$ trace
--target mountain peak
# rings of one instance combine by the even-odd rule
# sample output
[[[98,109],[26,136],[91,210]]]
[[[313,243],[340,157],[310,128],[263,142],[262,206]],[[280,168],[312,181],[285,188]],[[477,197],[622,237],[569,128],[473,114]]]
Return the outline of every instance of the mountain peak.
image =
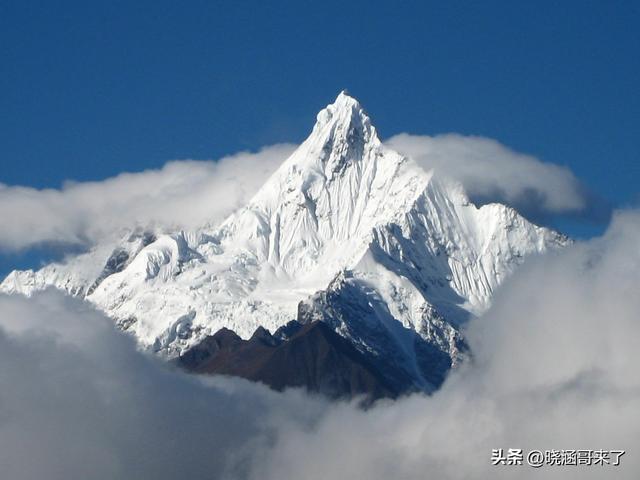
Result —
[[[338,95],[333,103],[329,105],[319,112],[317,116],[317,125],[325,126],[330,123],[340,121],[349,123],[353,120],[358,120],[365,121],[370,124],[370,120],[361,105],[357,99],[348,94],[346,90],[342,90]]]
[[[349,94],[349,92],[345,89],[344,89],[337,95],[336,100],[335,99],[334,104],[346,104],[353,105],[359,108],[361,108],[361,107],[357,99]]]
[[[318,113],[316,123],[311,134],[300,149],[304,156],[320,159],[325,168],[325,173],[331,178],[333,172],[338,172],[354,160],[361,159],[366,151],[379,147],[381,143],[368,115],[358,101],[344,90],[339,93],[334,102],[326,107]]]
[[[269,350],[277,349],[281,339],[269,334],[294,319],[306,325],[320,319],[372,361],[377,370],[392,378],[430,391],[442,382],[446,371],[462,359],[465,351],[458,329],[471,316],[485,311],[495,287],[517,267],[525,256],[564,244],[558,234],[531,224],[502,205],[489,205],[478,209],[466,199],[460,187],[440,180],[411,160],[382,145],[369,118],[358,101],[344,91],[320,113],[311,135],[292,153],[247,204],[218,225],[205,225],[190,233],[167,230],[167,235],[132,236],[115,244],[106,242],[88,253],[40,270],[14,273],[0,285],[0,291],[29,293],[52,285],[74,295],[83,296],[114,319],[119,327],[135,335],[142,345],[170,356],[182,353],[210,334],[216,337],[210,349],[221,347],[225,356],[253,335],[252,345]],[[310,341],[311,351],[327,342]],[[298,351],[297,341],[286,343]],[[301,370],[293,369],[287,375],[297,375]]]

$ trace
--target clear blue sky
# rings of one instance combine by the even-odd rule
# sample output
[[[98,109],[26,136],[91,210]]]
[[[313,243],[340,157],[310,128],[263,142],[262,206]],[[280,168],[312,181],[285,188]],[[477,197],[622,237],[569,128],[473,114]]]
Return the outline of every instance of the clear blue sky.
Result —
[[[118,173],[157,167],[175,158],[212,158],[281,141],[301,142],[311,128],[317,111],[345,87],[365,105],[384,138],[400,132],[428,134],[452,132],[490,136],[509,146],[551,162],[568,165],[589,187],[616,205],[637,202],[640,150],[640,3],[620,1],[344,2],[88,1],[42,2],[5,0],[0,3],[0,183],[55,187],[65,180],[101,179]],[[570,233],[581,234],[585,227],[566,224]]]

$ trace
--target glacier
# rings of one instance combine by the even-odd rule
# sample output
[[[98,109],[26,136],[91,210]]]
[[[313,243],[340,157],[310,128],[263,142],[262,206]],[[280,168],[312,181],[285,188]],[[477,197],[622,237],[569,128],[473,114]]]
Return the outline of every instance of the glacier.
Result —
[[[99,243],[89,251],[37,270],[13,271],[0,283],[0,291],[28,295],[51,286],[92,303],[114,320],[119,327],[135,336],[141,346],[171,358],[180,355],[224,327],[247,339],[261,326],[272,332],[294,320],[304,323],[321,320],[372,358],[397,381],[428,392],[438,387],[449,369],[459,364],[467,355],[462,330],[467,321],[488,309],[493,292],[527,257],[566,245],[569,240],[558,232],[532,224],[510,207],[502,204],[473,205],[460,183],[421,166],[383,145],[361,104],[345,92],[340,93],[334,103],[321,110],[310,135],[245,205],[220,224],[206,224],[191,231],[168,231],[157,227],[127,231],[118,242]]]

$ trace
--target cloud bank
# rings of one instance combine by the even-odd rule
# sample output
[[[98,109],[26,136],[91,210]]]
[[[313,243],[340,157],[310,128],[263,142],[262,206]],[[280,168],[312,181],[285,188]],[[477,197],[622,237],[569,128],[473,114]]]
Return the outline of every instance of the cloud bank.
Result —
[[[472,321],[467,335],[475,359],[451,375],[441,390],[430,397],[419,395],[377,405],[365,412],[348,403],[331,404],[295,391],[278,394],[236,379],[204,382],[173,372],[135,350],[132,340],[114,331],[109,321],[85,305],[55,292],[43,292],[30,298],[0,296],[0,464],[6,477],[14,479],[121,478],[153,479],[176,478],[267,479],[369,479],[610,478],[636,479],[640,471],[640,376],[636,375],[640,360],[637,286],[640,282],[640,211],[618,212],[605,236],[531,261],[497,292],[493,306],[482,318]],[[565,467],[491,466],[490,457],[492,448],[555,449],[626,449],[620,466]]]
[[[432,136],[401,134],[390,138],[385,142],[388,146],[413,159],[425,168],[434,169],[461,182],[472,200],[480,203],[497,202],[509,204],[527,215],[537,218],[552,214],[568,214],[586,217],[599,221],[608,221],[610,212],[601,199],[596,199],[568,168],[542,161],[532,156],[516,152],[489,138],[451,134]]]
[[[203,383],[194,378],[168,370],[166,365],[137,351],[132,340],[114,329],[112,322],[83,303],[49,290],[32,298],[0,296],[0,462],[3,478],[15,480],[28,479],[143,479],[212,478],[245,478],[249,464],[246,460],[253,450],[264,450],[279,427],[290,422],[305,426],[321,409],[322,403],[295,393],[277,395],[265,388],[241,380]]]
[[[125,229],[154,226],[164,229],[189,229],[218,222],[247,202],[250,198],[295,148],[291,143],[266,147],[256,153],[240,153],[214,161],[175,161],[167,163],[162,169],[122,174],[102,181],[77,183],[69,182],[60,189],[38,189],[0,184],[0,251],[13,252],[48,244],[62,246],[88,247]],[[548,215],[572,215],[602,222],[609,221],[610,210],[602,199],[596,199],[567,168],[542,162],[533,157],[515,152],[491,139],[453,134],[432,137],[401,134],[391,138],[385,143],[390,147],[413,158],[424,168],[432,168],[461,182],[474,202],[481,203],[496,201],[511,205],[534,221],[545,222]]]
[[[472,323],[468,335],[475,361],[449,378],[442,389],[430,398],[415,396],[362,413],[344,405],[329,412],[312,431],[296,431],[283,436],[268,458],[265,478],[438,479],[546,478],[558,479],[589,478],[637,478],[640,473],[640,377],[637,373],[640,357],[637,344],[640,339],[640,297],[636,294],[640,278],[640,212],[620,213],[604,237],[585,244],[578,244],[559,254],[544,257],[524,267],[500,290],[488,314]],[[626,450],[619,467],[545,466],[538,470],[528,466],[491,466],[490,457],[493,448]]]
[[[62,189],[36,189],[28,187],[0,185],[0,223],[3,227],[0,233],[0,250],[13,251],[49,243],[87,246],[124,228],[157,224],[162,226],[188,229],[196,226],[219,221],[246,202],[294,149],[293,145],[283,144],[266,147],[256,153],[240,153],[214,161],[175,161],[167,163],[162,169],[133,173],[126,173],[98,182],[67,183]]]

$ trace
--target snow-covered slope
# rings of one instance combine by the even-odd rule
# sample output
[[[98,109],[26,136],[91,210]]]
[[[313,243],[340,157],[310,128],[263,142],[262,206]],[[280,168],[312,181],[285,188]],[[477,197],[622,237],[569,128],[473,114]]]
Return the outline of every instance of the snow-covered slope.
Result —
[[[116,320],[120,326],[135,335],[143,346],[174,356],[225,326],[247,339],[259,325],[273,331],[294,318],[304,321],[321,318],[363,350],[385,362],[395,363],[418,385],[427,389],[439,383],[439,376],[424,366],[440,362],[445,369],[458,361],[462,343],[457,329],[471,316],[486,310],[493,291],[526,256],[566,243],[564,236],[532,224],[505,205],[492,204],[478,208],[470,203],[461,186],[421,167],[382,145],[370,120],[356,100],[342,92],[334,103],[320,112],[311,135],[281,166],[246,206],[217,226],[208,225],[192,232],[133,232],[116,245],[102,245],[63,264],[47,266],[40,271],[12,272],[0,286],[1,291],[27,294],[50,285],[87,299]]]

